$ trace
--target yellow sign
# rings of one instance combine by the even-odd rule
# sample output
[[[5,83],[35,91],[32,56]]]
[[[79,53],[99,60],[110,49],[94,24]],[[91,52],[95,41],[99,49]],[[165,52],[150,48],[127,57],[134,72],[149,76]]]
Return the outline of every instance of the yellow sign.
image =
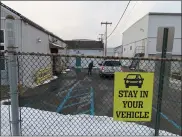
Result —
[[[117,72],[115,73],[114,92],[114,103],[113,116],[114,120],[121,121],[151,121],[152,105],[153,89],[154,77],[154,73],[136,72]]]
[[[38,84],[38,85],[43,83],[45,81],[51,78],[52,76],[52,71],[50,67],[48,68],[41,69],[37,71],[35,77],[36,75],[36,84]]]

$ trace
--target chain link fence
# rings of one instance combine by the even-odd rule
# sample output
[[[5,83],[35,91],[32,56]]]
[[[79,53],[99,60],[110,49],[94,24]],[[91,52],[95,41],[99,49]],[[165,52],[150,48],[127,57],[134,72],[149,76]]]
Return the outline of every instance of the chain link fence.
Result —
[[[26,136],[38,136],[42,135],[46,136],[63,135],[74,135],[89,136],[93,135],[110,136],[120,136],[143,135],[150,136],[154,135],[156,127],[156,116],[160,115],[159,135],[165,135],[175,136],[182,135],[181,130],[181,73],[182,63],[180,59],[168,59],[146,58],[128,58],[85,56],[72,56],[64,55],[60,56],[52,54],[26,53],[16,53],[16,66],[18,69],[17,76],[18,82],[17,86],[19,107],[19,121],[21,135]],[[154,81],[153,102],[152,111],[152,120],[149,122],[125,122],[113,121],[113,107],[114,85],[114,72],[154,72],[155,76]],[[11,107],[10,92],[8,74],[8,63],[9,61],[6,54],[0,58],[4,60],[5,67],[1,72],[1,99],[1,135],[12,135]],[[160,67],[161,60],[165,62],[165,67],[163,91],[158,88],[159,83]],[[157,110],[158,98],[161,99],[161,111],[158,115]],[[90,74],[89,72],[89,64],[93,61],[93,68]],[[162,95],[158,96],[158,91],[162,92]],[[0,64],[2,67],[3,63]]]

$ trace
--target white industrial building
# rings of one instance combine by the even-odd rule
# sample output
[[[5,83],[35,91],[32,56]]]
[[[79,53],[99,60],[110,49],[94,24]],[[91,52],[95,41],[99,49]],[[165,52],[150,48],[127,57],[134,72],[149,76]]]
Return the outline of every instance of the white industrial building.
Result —
[[[173,46],[172,55],[173,58],[182,58],[181,51],[181,13],[149,13],[143,17],[136,22],[126,30],[123,32],[122,45],[121,47],[120,45],[121,51],[121,56],[126,57],[134,57],[138,56],[143,57],[150,57],[155,56],[157,52],[156,50],[157,40],[158,28],[161,27],[174,27],[175,29]],[[150,62],[150,66],[148,63],[147,65],[147,61],[140,61],[138,65],[137,61],[132,61],[132,64],[141,69],[148,71],[154,71],[155,69],[155,63],[151,64],[153,62]],[[175,72],[180,70],[181,66],[181,62],[171,62],[171,72]],[[130,63],[126,65],[131,65],[131,63]]]
[[[107,56],[115,56],[114,49],[115,48],[112,48],[108,47],[107,50]]]
[[[63,39],[60,38],[49,31],[45,29],[39,25],[32,21],[27,18],[9,7],[1,3],[1,32],[3,32],[4,36],[4,43],[2,43],[0,44],[5,46],[4,49],[7,50],[8,36],[7,34],[8,26],[6,17],[10,15],[14,17],[15,21],[14,19],[15,37],[15,46],[17,47],[16,49],[17,51],[26,52],[34,52],[47,53],[51,53],[51,48],[56,48],[59,50],[63,50],[66,48],[66,44]]]
[[[46,54],[49,53],[66,54],[66,50],[67,46],[65,42],[60,38],[27,18],[14,10],[0,2],[1,10],[1,47],[3,47],[5,51],[6,49],[7,51],[8,43],[12,43],[16,47],[16,51],[19,52],[29,52],[42,53]],[[25,85],[29,84],[29,85],[35,82],[35,79],[37,79],[41,73],[40,71],[44,71],[49,70],[50,75],[53,75],[53,73],[61,71],[62,63],[61,65],[61,60],[55,57],[46,56],[24,56],[24,60],[22,55],[22,59],[20,56],[19,59],[18,65],[19,71],[19,81]],[[5,68],[1,70],[1,78],[2,82],[0,83],[7,83],[7,65],[5,62]],[[13,19],[13,23],[8,21],[7,17],[10,17],[15,19]]]
[[[144,56],[147,57],[151,56],[156,54],[156,47],[157,37],[158,27],[174,27],[175,29],[174,41],[173,46],[172,55],[175,57],[181,57],[181,13],[149,13],[140,19],[131,26],[125,31],[123,32],[122,47],[122,56],[127,57],[134,57],[136,53],[144,53]]]
[[[115,47],[114,50],[114,56],[118,57],[119,55],[119,58],[122,54],[121,55],[122,51],[122,45]]]

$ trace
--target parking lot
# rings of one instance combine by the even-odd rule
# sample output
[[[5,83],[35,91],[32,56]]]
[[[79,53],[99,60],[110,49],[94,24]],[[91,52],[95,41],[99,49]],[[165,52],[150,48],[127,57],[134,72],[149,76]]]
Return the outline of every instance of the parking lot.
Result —
[[[71,69],[71,71],[65,74],[59,75],[58,79],[54,80],[50,83],[37,87],[30,91],[25,94],[20,100],[20,106],[24,106],[29,107],[55,112],[58,106],[64,99],[70,88],[78,91],[84,89],[92,87],[94,90],[94,97],[95,115],[100,116],[107,116],[112,117],[113,113],[113,104],[114,84],[114,80],[112,77],[106,78],[100,78],[99,74],[97,69],[94,70],[92,76],[87,76],[87,69],[82,69],[80,73],[74,70],[76,69]],[[161,123],[160,129],[180,135],[181,135],[181,130],[175,125],[181,126],[181,90],[173,88],[176,86],[171,86],[168,91],[164,91],[163,94],[162,108]],[[152,121],[150,122],[137,122],[138,124],[142,124],[153,128],[155,127],[157,96],[154,92],[153,100]],[[62,112],[64,114],[71,114],[77,111],[78,107],[73,107]],[[72,103],[76,100],[71,100]]]

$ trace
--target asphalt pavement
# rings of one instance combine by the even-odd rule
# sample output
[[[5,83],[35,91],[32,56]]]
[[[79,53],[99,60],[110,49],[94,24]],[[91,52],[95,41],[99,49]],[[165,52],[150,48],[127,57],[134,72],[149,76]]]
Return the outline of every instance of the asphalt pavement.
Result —
[[[181,130],[181,110],[182,106],[181,101],[181,88],[175,88],[180,86],[176,86],[172,83],[170,83],[168,90],[164,91],[163,92],[162,105],[161,116],[160,125],[160,129],[170,132],[180,135],[182,135]],[[95,71],[92,76],[87,76],[91,84],[95,91],[95,111],[96,115],[103,116],[108,115],[106,116],[112,117],[113,115],[113,105],[114,85],[114,81],[113,77],[109,78],[100,78],[98,74],[98,71]],[[150,127],[155,128],[156,119],[157,97],[157,91],[154,91],[153,101],[152,118],[151,122],[136,122]]]
[[[63,74],[58,77],[58,79],[52,81],[52,82],[36,88],[27,92],[25,96],[20,99],[20,106],[32,107],[43,110],[55,112],[59,104],[64,100],[66,95],[71,88],[74,90],[79,91],[79,89],[84,89],[92,87],[94,90],[95,115],[100,116],[106,116],[113,117],[113,106],[114,84],[114,78],[100,78],[96,69],[94,70],[92,75],[90,76],[87,75],[87,69],[82,69],[81,72],[77,72],[74,70],[72,70],[66,74]],[[182,135],[179,126],[181,126],[181,91],[170,87],[167,91],[163,92],[162,110],[160,129],[180,135]],[[155,128],[156,110],[157,98],[157,94],[154,94],[153,99],[152,122],[137,122],[138,124],[142,124],[150,127]],[[70,114],[81,109],[79,106],[72,108],[68,109],[62,112],[64,114]],[[76,101],[81,101],[82,99],[78,100],[70,100],[71,104]],[[86,104],[86,108],[88,109],[88,104]]]

